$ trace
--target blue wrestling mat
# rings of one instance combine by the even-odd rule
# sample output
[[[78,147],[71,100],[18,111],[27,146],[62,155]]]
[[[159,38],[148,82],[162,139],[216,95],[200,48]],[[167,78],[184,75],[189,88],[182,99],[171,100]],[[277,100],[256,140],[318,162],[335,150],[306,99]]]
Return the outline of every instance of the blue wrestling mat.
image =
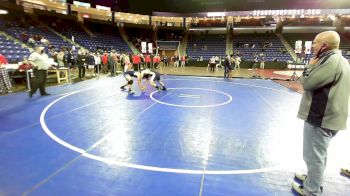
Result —
[[[296,118],[301,95],[270,80],[246,79],[225,80],[221,78],[162,76],[168,91],[156,91],[150,86],[145,92],[140,92],[134,82],[135,95],[118,89],[125,81],[122,75],[114,78],[95,79],[71,85],[66,85],[47,88],[51,96],[39,97],[38,92],[31,100],[26,93],[18,93],[0,97],[0,195],[116,195],[125,196],[143,195],[158,196],[239,195],[294,195],[291,190],[294,173],[306,171],[302,157],[302,137],[303,121]],[[341,131],[332,141],[329,150],[328,164],[325,175],[324,195],[346,196],[350,194],[350,180],[338,174],[341,167],[350,167],[350,158],[348,154],[350,135],[349,131]]]

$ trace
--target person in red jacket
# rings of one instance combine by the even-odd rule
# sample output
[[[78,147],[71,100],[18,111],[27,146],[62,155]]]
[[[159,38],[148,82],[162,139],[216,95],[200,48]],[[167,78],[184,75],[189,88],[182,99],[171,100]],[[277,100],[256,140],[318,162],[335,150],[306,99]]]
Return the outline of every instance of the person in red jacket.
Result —
[[[7,90],[7,93],[12,93],[12,87],[9,75],[6,69],[6,66],[8,63],[7,59],[2,55],[0,53],[0,93],[6,93]]]
[[[145,56],[146,68],[150,68],[151,64],[151,60],[150,55],[147,55]]]
[[[106,52],[102,55],[101,59],[102,63],[102,70],[101,70],[103,74],[104,72],[104,74],[108,73],[108,55]]]
[[[181,67],[184,68],[186,63],[186,56],[182,56],[181,59]]]
[[[153,62],[154,66],[158,69],[159,67],[160,59],[159,55],[157,55],[153,57]]]
[[[6,58],[1,54],[0,55],[0,66],[3,67],[8,64],[8,62]]]
[[[139,71],[140,69],[141,71],[140,62],[141,64],[141,60],[140,56],[135,54],[135,55],[132,56],[132,61],[134,69],[135,70]]]

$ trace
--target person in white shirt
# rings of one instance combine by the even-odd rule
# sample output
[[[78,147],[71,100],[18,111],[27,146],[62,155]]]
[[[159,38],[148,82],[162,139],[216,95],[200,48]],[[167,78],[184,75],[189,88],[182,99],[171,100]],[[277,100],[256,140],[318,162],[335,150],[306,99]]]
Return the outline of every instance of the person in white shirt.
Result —
[[[43,53],[45,48],[41,46],[36,46],[34,52],[29,56],[28,61],[34,68],[34,75],[36,77],[32,80],[31,85],[32,89],[29,91],[29,97],[31,98],[36,92],[38,88],[39,88],[41,96],[46,96],[51,95],[45,91],[45,86],[47,78],[47,72],[50,66],[49,60],[47,55]]]
[[[260,68],[263,69],[264,69],[265,62],[265,58],[263,57],[262,56],[260,63]]]
[[[211,72],[215,72],[215,68],[216,64],[215,62],[215,58],[213,55],[212,59],[211,57],[208,64],[208,68],[209,68]]]
[[[240,65],[241,59],[238,55],[235,59],[235,67],[236,69],[240,69]]]
[[[94,61],[95,61],[94,72],[95,74],[99,74],[99,72],[101,68],[101,56],[98,52],[94,52],[96,53],[93,53]]]

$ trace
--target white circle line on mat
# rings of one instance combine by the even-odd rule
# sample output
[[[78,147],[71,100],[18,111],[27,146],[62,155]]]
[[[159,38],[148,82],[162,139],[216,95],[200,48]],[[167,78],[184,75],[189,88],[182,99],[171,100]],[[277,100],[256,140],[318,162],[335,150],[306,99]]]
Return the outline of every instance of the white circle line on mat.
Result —
[[[201,174],[218,175],[224,175],[245,174],[260,173],[265,172],[269,172],[279,170],[284,169],[280,167],[271,167],[254,169],[236,170],[209,170],[197,169],[199,170],[183,169],[169,168],[150,166],[138,164],[129,163],[115,160],[91,154],[86,150],[80,148],[68,143],[55,135],[48,127],[45,121],[45,116],[47,112],[54,104],[67,97],[78,93],[84,91],[91,89],[92,88],[88,88],[69,93],[53,101],[44,108],[40,116],[40,123],[45,133],[52,139],[63,146],[67,148],[80,154],[85,157],[108,164],[136,169],[152,171],[173,173],[190,174],[203,175]]]
[[[156,99],[153,95],[159,91],[155,91],[150,94],[150,98],[156,102],[158,102],[158,103],[170,106],[179,107],[197,108],[218,107],[216,106],[219,106],[224,105],[230,103],[232,100],[232,96],[229,95],[229,94],[219,91],[210,89],[200,88],[168,88],[168,90],[177,90],[182,89],[199,90],[205,90],[219,93],[227,96],[228,98],[228,100],[222,103],[217,104],[205,105],[186,105],[174,104],[161,101]]]

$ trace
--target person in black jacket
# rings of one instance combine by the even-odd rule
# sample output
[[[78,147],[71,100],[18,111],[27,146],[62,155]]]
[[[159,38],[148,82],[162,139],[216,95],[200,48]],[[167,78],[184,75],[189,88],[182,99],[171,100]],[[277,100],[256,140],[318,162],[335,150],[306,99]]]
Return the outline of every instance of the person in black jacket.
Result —
[[[67,50],[67,57],[66,55],[67,60],[67,64],[69,68],[74,68],[75,64],[75,59],[71,48],[68,52]]]
[[[77,65],[79,70],[79,77],[80,79],[85,77],[85,72],[86,60],[86,56],[84,51],[83,50],[79,50],[78,53],[76,61],[77,61]]]
[[[90,72],[90,75],[94,76],[94,72],[95,62],[94,55],[93,57],[92,53],[88,52],[86,54],[86,62],[87,68],[88,70],[86,71]]]
[[[224,62],[224,78],[229,78],[229,73],[231,69],[232,71],[232,67],[231,56],[229,55],[228,54]]]
[[[111,51],[108,56],[108,65],[111,75],[111,76],[115,76],[116,70],[115,71],[116,67],[116,63],[114,59],[114,55],[115,55],[113,51]]]

